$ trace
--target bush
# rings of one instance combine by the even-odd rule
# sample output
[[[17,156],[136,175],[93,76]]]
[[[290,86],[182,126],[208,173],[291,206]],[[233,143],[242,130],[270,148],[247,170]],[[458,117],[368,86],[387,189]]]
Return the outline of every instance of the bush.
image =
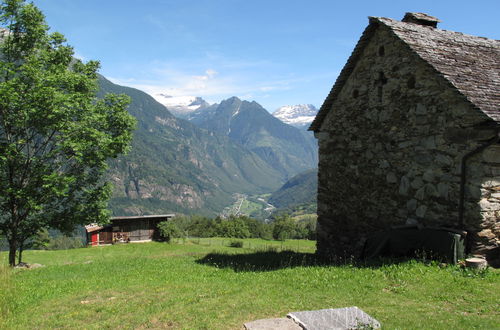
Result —
[[[231,241],[229,246],[235,248],[242,248],[243,246],[243,241]]]
[[[240,218],[230,217],[230,219],[221,221],[217,226],[217,235],[220,237],[243,238],[247,238],[251,236],[248,227],[244,221]]]
[[[47,229],[41,229],[33,239],[25,244],[25,248],[31,248],[41,250],[62,250],[69,249],[80,248],[85,247],[84,238],[80,237],[68,236],[57,231],[53,231],[53,229],[51,234]]]
[[[158,228],[160,232],[160,236],[168,243],[170,243],[173,238],[177,238],[182,236],[181,232],[177,225],[174,222],[170,221],[163,221],[158,224]]]
[[[59,250],[72,249],[84,247],[84,243],[81,237],[71,237],[63,235],[64,236],[59,236],[50,240],[50,242],[47,248],[49,250]]]
[[[274,222],[273,233],[273,238],[279,240],[284,240],[289,239],[296,238],[297,234],[297,226],[294,220],[287,215],[283,215],[276,218]]]

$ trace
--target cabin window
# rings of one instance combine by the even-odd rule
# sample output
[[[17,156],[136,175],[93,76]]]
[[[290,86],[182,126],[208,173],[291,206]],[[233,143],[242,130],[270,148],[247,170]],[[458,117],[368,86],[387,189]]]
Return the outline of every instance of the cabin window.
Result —
[[[383,94],[383,87],[386,83],[387,84],[388,79],[386,78],[384,73],[381,71],[380,70],[378,77],[378,78],[375,82],[376,87],[377,85],[377,91],[378,101],[381,102],[382,102]]]
[[[407,82],[407,86],[409,89],[413,89],[415,88],[416,80],[414,76],[412,75],[408,78]]]
[[[385,54],[385,48],[384,46],[380,46],[378,50],[378,55],[380,56],[384,56]]]

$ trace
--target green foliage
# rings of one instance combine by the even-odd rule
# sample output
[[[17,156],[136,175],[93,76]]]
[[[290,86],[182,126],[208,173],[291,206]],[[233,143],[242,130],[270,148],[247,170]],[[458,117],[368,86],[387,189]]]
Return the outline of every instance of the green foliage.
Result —
[[[294,238],[298,236],[297,231],[297,225],[293,219],[286,215],[281,215],[283,216],[278,216],[275,220],[273,224],[273,238],[278,240],[282,240]]]
[[[73,237],[65,235],[59,235],[59,236],[52,238],[51,239],[46,249],[49,250],[63,250],[81,248],[85,246],[85,245],[82,238],[78,237]]]
[[[46,228],[41,228],[38,232],[33,238],[32,243],[32,248],[42,250],[48,250],[51,242],[51,238],[49,232]]]
[[[272,226],[259,220],[245,216],[240,216],[239,218],[245,223],[250,233],[250,237],[254,238],[271,239],[272,239]]]
[[[98,61],[84,63],[73,58],[73,51],[60,33],[49,34],[43,15],[34,5],[18,0],[5,0],[0,5],[0,27],[7,30],[0,42],[0,181],[0,230],[6,234],[10,248],[9,264],[14,266],[16,249],[23,249],[24,242],[44,228],[52,227],[65,231],[73,230],[74,225],[90,221],[104,222],[108,220],[107,201],[111,193],[110,184],[103,180],[107,159],[116,157],[127,150],[135,121],[125,110],[129,97],[110,94],[96,100]]]
[[[158,224],[158,228],[160,232],[161,237],[168,243],[170,243],[173,238],[178,238],[183,236],[181,231],[177,225],[172,221],[163,221]]]
[[[291,217],[287,214],[277,215],[272,224],[273,226],[273,238],[278,240],[293,239],[308,239],[312,240],[315,239],[316,233],[316,216],[307,216],[299,220]]]
[[[216,236],[216,222],[209,218],[197,215],[189,217],[175,217],[173,221],[178,224],[179,228],[181,228],[186,234],[186,236],[195,237],[212,237]]]
[[[255,219],[244,216],[236,216],[232,215],[227,219],[223,219],[219,217],[213,219],[197,215],[192,216],[177,216],[170,221],[178,227],[184,236],[195,237],[221,237],[244,238],[255,238],[272,239],[272,225],[260,221]]]
[[[242,238],[249,238],[251,234],[245,222],[242,218],[232,216],[226,220],[221,220],[217,225],[216,230],[217,236],[221,237]]]

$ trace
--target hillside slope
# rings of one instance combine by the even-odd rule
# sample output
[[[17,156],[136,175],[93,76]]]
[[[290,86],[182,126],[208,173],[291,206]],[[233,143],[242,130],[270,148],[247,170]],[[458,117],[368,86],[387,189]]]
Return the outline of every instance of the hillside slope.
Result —
[[[208,130],[227,135],[231,139],[259,155],[269,165],[281,173],[282,178],[286,180],[300,172],[317,166],[317,147],[316,140],[309,133],[281,122],[256,102],[241,101],[236,96],[209,107],[193,112],[188,119],[193,123]]]
[[[272,194],[268,200],[269,203],[279,209],[293,209],[295,206],[300,205],[316,204],[317,198],[317,169],[310,169],[295,176],[288,181],[278,190]]]
[[[230,140],[228,137],[203,130],[188,122],[175,117],[164,107],[147,94],[136,89],[115,85],[101,76],[100,81],[100,94],[111,93],[122,93],[131,96],[131,103],[128,110],[138,121],[132,144],[132,149],[128,154],[110,162],[110,177],[115,186],[110,206],[115,215],[148,214],[173,212],[214,214],[233,201],[231,195],[236,192],[250,194],[268,192],[274,190],[282,184],[279,173],[272,168],[256,155]]]

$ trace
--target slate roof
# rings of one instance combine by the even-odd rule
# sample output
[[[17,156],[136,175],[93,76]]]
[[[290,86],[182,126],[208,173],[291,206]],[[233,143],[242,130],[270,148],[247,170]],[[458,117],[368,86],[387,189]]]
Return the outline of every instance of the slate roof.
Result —
[[[369,17],[370,23],[363,33],[360,39],[316,117],[308,130],[318,131],[333,103],[355,66],[364,48],[379,25],[383,25],[389,28],[397,37],[403,41],[421,58],[433,67],[437,73],[446,79],[474,106],[479,109],[495,121],[500,123],[500,41],[426,26],[379,17]],[[406,13],[416,15],[423,18],[431,16],[420,13]]]

